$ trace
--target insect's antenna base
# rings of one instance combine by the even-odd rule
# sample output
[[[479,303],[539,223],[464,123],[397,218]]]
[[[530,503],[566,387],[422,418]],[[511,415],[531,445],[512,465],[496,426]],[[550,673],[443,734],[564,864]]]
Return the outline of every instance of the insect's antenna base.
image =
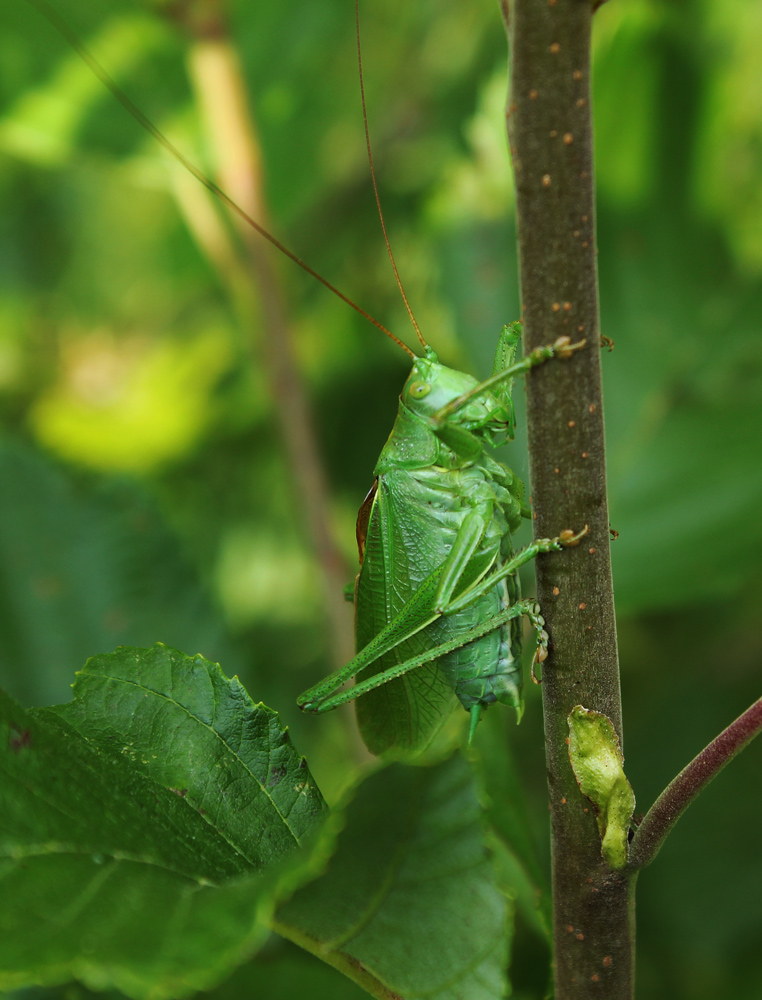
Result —
[[[371,146],[364,86],[361,49],[359,10],[359,0],[355,0],[356,14],[356,29],[358,62],[362,107],[367,151],[371,176],[377,208],[387,252],[392,266],[398,288],[402,297],[407,312],[419,341],[425,350],[429,347],[422,334],[418,323],[414,315],[402,283],[391,247],[386,228],[376,178]]]
[[[255,220],[224,191],[191,162],[143,113],[120,88],[92,54],[46,0],[29,0],[30,4],[42,14],[73,48],[94,74],[131,115],[164,149],[187,169],[204,187],[218,198],[232,211],[301,268],[324,285],[330,291],[380,330],[414,359],[418,356],[388,329],[283,244]]]

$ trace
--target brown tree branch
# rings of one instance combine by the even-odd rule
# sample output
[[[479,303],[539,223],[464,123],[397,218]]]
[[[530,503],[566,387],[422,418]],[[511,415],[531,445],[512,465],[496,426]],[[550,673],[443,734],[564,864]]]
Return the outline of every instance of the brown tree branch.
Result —
[[[556,998],[560,1000],[587,1000],[592,994],[623,1000],[633,995],[633,876],[610,871],[604,863],[595,819],[574,778],[567,750],[567,716],[579,704],[607,715],[622,738],[619,678],[610,559],[600,367],[595,231],[590,70],[591,3],[586,0],[508,0],[507,24],[511,51],[511,87],[508,111],[508,128],[516,183],[522,312],[526,352],[564,335],[587,338],[587,347],[568,360],[539,367],[527,379],[529,446],[536,536],[555,536],[563,529],[589,527],[589,534],[577,549],[537,559],[538,596],[551,638],[551,654],[544,667],[543,697],[552,833]]]

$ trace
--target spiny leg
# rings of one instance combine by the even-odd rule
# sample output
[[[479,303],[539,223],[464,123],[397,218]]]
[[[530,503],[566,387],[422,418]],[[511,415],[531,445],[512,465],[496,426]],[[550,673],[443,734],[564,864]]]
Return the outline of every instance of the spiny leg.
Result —
[[[516,355],[522,334],[520,321],[515,321],[502,327],[499,336],[493,365],[492,374],[497,375],[514,363]]]
[[[315,711],[332,693],[383,655],[431,623],[438,615],[433,609],[435,595],[444,563],[434,570],[391,621],[343,667],[333,673],[299,696],[297,703],[304,711]]]
[[[564,359],[570,357],[572,353],[586,345],[585,339],[573,344],[570,337],[565,335],[560,337],[552,344],[536,348],[519,361],[509,365],[441,408],[432,419],[436,427],[440,428],[444,426],[452,415],[465,406],[474,398],[506,382],[510,382],[516,376],[526,372],[550,359],[557,357]]]
[[[525,615],[535,624],[538,619],[542,621],[539,611],[539,606],[532,599],[526,599],[517,602],[502,612],[461,633],[452,639],[364,680],[358,682],[353,687],[327,698],[318,703],[301,705],[305,710],[318,714],[335,709],[339,706],[406,674],[493,631],[512,619]]]
[[[512,366],[515,362],[516,355],[521,338],[521,321],[516,321],[503,327],[498,338],[492,372],[492,376],[497,376]],[[512,396],[513,377],[502,381],[496,388],[495,395],[499,397],[506,408],[507,414],[505,432],[508,440],[513,440],[516,426],[515,413]]]
[[[348,680],[356,675],[402,642],[408,639],[439,617],[441,612],[435,609],[442,598],[438,596],[443,590],[448,601],[455,587],[462,578],[486,529],[491,513],[488,505],[480,504],[468,513],[461,526],[449,554],[442,564],[434,570],[391,621],[343,667],[302,694],[297,700],[298,705],[309,712],[322,703]]]

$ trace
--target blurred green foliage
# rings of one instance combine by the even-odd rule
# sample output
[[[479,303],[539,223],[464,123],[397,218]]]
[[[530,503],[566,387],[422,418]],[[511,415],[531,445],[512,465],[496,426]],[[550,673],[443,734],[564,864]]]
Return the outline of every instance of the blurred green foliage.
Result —
[[[313,564],[274,422],[269,388],[253,353],[262,333],[241,327],[233,305],[184,224],[210,208],[183,195],[177,171],[40,16],[24,3],[0,7],[0,409],[6,442],[0,453],[0,681],[21,700],[36,705],[64,700],[73,673],[88,655],[158,640],[215,658],[283,716],[329,799],[342,787],[358,753],[348,717],[301,719],[295,695],[329,669]],[[615,583],[620,622],[627,770],[642,810],[680,767],[758,694],[761,656],[762,318],[762,7],[744,1],[611,0],[597,12],[594,67],[602,325],[617,347],[603,358]],[[500,325],[519,315],[512,205],[501,113],[505,87],[505,38],[496,5],[490,2],[363,3],[365,85],[381,196],[398,263],[420,324],[445,361],[485,375]],[[351,3],[283,0],[279,3],[231,4],[231,23],[257,113],[273,226],[288,245],[383,322],[404,335],[406,325],[378,231],[363,144]],[[675,1000],[762,999],[762,876],[760,746],[751,746],[689,812],[639,885],[639,996]],[[337,540],[353,565],[353,519],[392,421],[407,358],[286,261],[281,270],[332,492]],[[186,38],[138,0],[68,0],[56,6],[140,107],[203,166],[207,160],[186,75]],[[547,841],[540,707],[535,694],[514,737],[541,846]],[[514,951],[516,996],[542,996],[533,961],[543,946],[519,924]],[[250,969],[231,993],[291,975],[293,993],[262,985],[268,997],[298,993],[303,957],[284,974],[278,948]],[[505,457],[527,475],[520,441]],[[326,970],[326,995],[344,995]]]

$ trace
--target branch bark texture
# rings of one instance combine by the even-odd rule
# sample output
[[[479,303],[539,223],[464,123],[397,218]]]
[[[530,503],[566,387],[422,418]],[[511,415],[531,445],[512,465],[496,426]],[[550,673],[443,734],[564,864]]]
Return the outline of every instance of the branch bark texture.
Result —
[[[551,653],[543,672],[543,696],[552,835],[556,999],[585,1000],[595,996],[624,1000],[633,994],[633,876],[611,872],[602,860],[600,840],[592,810],[578,788],[569,762],[567,717],[576,704],[609,716],[622,743],[621,705],[610,557],[600,365],[591,114],[590,39],[593,5],[589,0],[504,0],[511,54],[511,84],[507,120],[516,183],[522,314],[526,352],[565,334],[588,345],[568,360],[539,367],[527,379],[529,444],[535,537],[553,536],[566,527],[578,531],[587,523],[590,531],[577,549],[537,559],[538,596],[551,638]]]

